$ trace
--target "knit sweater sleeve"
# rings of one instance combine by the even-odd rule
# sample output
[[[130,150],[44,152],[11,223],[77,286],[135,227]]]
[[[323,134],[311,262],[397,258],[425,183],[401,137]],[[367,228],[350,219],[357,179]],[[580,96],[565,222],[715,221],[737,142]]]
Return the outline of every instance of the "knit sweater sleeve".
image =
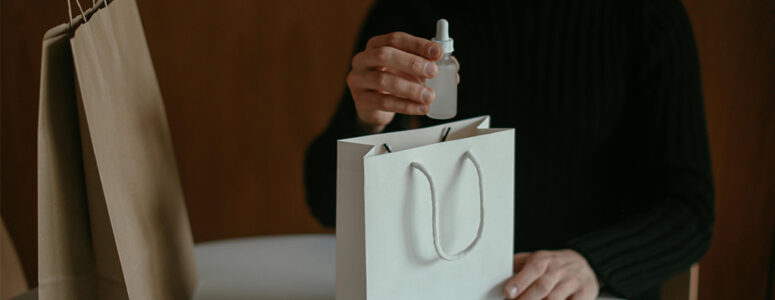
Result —
[[[569,246],[584,256],[608,290],[628,298],[658,286],[672,275],[684,270],[702,257],[709,247],[714,219],[714,192],[697,51],[690,23],[684,8],[678,0],[645,1],[642,13],[641,50],[644,58],[635,69],[632,124],[633,131],[626,133],[638,141],[640,167],[648,169],[645,189],[634,193],[638,199],[625,199],[637,203],[634,215],[619,224],[574,238],[568,242]]]
[[[334,227],[336,218],[336,166],[337,140],[359,135],[357,123],[357,115],[352,96],[348,88],[345,88],[339,104],[332,119],[326,129],[318,136],[314,140],[307,150],[305,158],[305,175],[306,201],[312,213],[323,226]],[[416,32],[416,28],[412,27],[411,18],[402,10],[406,5],[397,1],[377,1],[368,14],[359,34],[354,51],[356,53],[364,50],[369,39],[375,36],[395,31]],[[408,125],[408,118],[397,113],[392,122],[385,127],[385,132],[406,129]]]

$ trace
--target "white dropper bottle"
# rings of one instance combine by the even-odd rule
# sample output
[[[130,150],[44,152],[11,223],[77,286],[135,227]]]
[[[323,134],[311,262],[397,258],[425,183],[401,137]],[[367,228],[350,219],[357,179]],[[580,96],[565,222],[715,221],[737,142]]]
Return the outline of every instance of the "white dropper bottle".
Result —
[[[449,119],[455,117],[457,110],[457,67],[456,62],[452,59],[451,54],[454,50],[453,45],[453,39],[449,37],[448,30],[448,22],[444,19],[439,19],[436,24],[436,36],[431,40],[441,46],[443,51],[443,57],[439,60],[435,62],[438,67],[438,73],[435,77],[426,80],[425,85],[435,91],[435,99],[430,105],[430,109],[426,115],[431,118],[436,119]]]

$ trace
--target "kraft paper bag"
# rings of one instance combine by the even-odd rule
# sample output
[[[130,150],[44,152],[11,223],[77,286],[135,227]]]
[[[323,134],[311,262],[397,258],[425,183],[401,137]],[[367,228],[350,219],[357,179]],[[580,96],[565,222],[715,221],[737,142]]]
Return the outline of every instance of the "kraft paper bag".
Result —
[[[196,284],[196,272],[193,251],[193,243],[164,107],[136,3],[132,0],[117,0],[99,3],[76,18],[47,32],[43,45],[38,143],[39,267],[39,299],[190,299]]]
[[[28,287],[25,275],[15,247],[2,219],[0,217],[0,299],[9,299],[28,290]]]
[[[337,176],[336,295],[337,300],[370,299],[503,299],[503,283],[512,275],[514,216],[514,129],[489,129],[489,117],[485,116],[426,128],[338,140]],[[446,141],[439,142],[446,135]]]
[[[90,221],[85,188],[72,55],[69,44],[70,34],[70,24],[63,24],[48,31],[44,36],[41,69],[38,132],[38,175],[37,189],[38,205],[38,265],[39,295],[40,299],[96,299],[96,279],[94,253],[91,240]]]

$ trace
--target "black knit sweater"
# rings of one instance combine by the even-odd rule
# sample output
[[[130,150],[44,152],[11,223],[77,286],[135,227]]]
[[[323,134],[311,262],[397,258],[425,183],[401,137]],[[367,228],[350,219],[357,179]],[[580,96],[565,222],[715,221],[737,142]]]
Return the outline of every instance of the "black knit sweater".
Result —
[[[398,30],[429,39],[434,33],[436,20],[443,17],[450,21],[450,34],[455,40],[455,55],[461,64],[457,119],[491,114],[493,127],[515,127],[515,248],[516,252],[570,248],[584,255],[608,291],[632,299],[657,299],[661,282],[699,260],[709,247],[714,219],[713,188],[697,50],[687,15],[679,0],[576,0],[450,1],[378,1],[366,19],[355,50],[362,51],[369,37]],[[327,227],[335,224],[336,139],[357,135],[355,108],[347,90],[328,128],[310,145],[306,160],[307,200],[314,215]],[[438,122],[427,118],[397,115],[386,131],[406,129],[412,124],[431,125]]]

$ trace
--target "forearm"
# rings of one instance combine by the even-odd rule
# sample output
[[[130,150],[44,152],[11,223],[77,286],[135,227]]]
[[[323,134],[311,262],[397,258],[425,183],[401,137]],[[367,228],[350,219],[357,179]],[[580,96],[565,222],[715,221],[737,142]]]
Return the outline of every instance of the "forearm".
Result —
[[[593,268],[601,284],[616,293],[626,297],[631,297],[660,284],[672,275],[681,271],[700,259],[709,247],[713,226],[712,195],[698,196],[681,200],[666,200],[659,205],[623,223],[575,238],[568,242],[569,247],[582,254]]]

